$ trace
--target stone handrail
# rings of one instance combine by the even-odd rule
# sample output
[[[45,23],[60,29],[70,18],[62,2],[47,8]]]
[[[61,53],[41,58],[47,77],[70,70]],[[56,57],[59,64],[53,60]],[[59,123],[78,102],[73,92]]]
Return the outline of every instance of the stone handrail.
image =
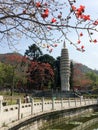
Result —
[[[13,122],[18,121],[26,117],[34,115],[37,115],[41,113],[44,113],[52,111],[61,110],[73,108],[79,108],[77,107],[87,106],[91,105],[98,104],[98,99],[83,99],[85,98],[81,99],[81,98],[76,99],[76,98],[72,100],[72,99],[65,100],[61,99],[62,100],[56,100],[53,98],[51,98],[53,99],[48,101],[43,98],[42,99],[40,102],[35,102],[33,98],[30,103],[21,103],[21,99],[19,99],[18,104],[14,105],[3,106],[2,103],[2,101],[0,101],[0,127],[1,127],[8,124]]]

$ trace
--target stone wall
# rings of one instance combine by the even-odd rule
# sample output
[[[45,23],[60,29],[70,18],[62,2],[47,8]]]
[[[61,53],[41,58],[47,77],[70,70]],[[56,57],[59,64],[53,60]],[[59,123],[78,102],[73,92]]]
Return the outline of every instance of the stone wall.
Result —
[[[49,126],[52,126],[58,124],[64,120],[65,120],[66,123],[67,121],[78,117],[81,115],[89,113],[87,114],[89,114],[93,112],[95,108],[95,106],[91,107],[87,107],[75,109],[74,107],[74,109],[66,110],[50,112],[50,113],[39,116],[34,120],[34,119],[32,120],[31,118],[31,123],[29,119],[29,121],[26,121],[26,124],[28,125],[22,126],[21,124],[21,128],[17,129],[20,130],[27,130],[27,129],[31,130],[35,129],[33,130],[45,129],[43,130],[48,129]],[[15,126],[14,128],[11,130],[15,130]]]

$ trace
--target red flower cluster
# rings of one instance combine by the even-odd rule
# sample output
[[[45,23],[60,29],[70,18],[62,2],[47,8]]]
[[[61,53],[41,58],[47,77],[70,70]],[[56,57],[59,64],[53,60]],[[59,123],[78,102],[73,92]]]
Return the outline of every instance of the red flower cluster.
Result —
[[[46,8],[42,14],[41,13],[42,18],[47,18],[49,14],[49,10],[47,9]]]
[[[95,43],[97,43],[98,42],[95,38],[93,41]]]
[[[84,49],[84,46],[82,44],[81,49]]]
[[[95,21],[94,21],[93,25],[98,25],[98,20],[97,20]]]
[[[90,42],[97,43],[98,42],[97,39],[93,39],[95,40],[89,40]]]
[[[59,20],[62,16],[60,13],[58,16]]]
[[[41,7],[41,3],[40,2],[36,2],[36,6],[37,8]]]
[[[77,16],[80,17],[78,16],[82,15],[83,11],[84,13],[85,6],[80,5],[80,6],[76,11]]]
[[[80,37],[77,42],[79,45],[81,42]],[[79,35],[81,38],[83,35],[82,31]]]
[[[78,51],[80,51],[84,52],[85,50],[84,51],[84,46],[82,44],[81,48],[77,48]]]
[[[78,19],[79,18],[84,19],[86,22],[86,20],[90,20],[90,15],[85,15],[83,14],[85,10],[85,6],[81,5],[79,6],[81,7],[77,8],[76,7],[72,5],[72,9],[75,13]]]
[[[82,42],[79,40],[76,42],[79,44]]]
[[[83,33],[81,31],[80,36],[83,36]]]
[[[56,22],[56,19],[54,18],[52,18],[51,22],[54,23]]]
[[[90,15],[83,15],[83,14],[79,17],[85,20],[86,22],[86,20],[90,20]]]

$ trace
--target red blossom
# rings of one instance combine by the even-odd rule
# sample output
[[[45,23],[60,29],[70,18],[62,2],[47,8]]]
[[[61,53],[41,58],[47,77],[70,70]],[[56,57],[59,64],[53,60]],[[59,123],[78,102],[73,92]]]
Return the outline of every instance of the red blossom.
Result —
[[[81,31],[80,36],[83,36],[83,33]]]
[[[97,43],[98,42],[95,38],[93,41],[95,43]]]
[[[44,18],[48,17],[49,13],[49,10],[47,9],[45,9],[43,14],[41,16]]]
[[[90,15],[82,15],[81,18],[85,20],[85,21],[90,20]]]
[[[79,6],[81,7],[77,8],[76,7],[72,5],[72,9],[75,13],[77,17],[78,18],[86,20],[84,21],[90,20],[90,15],[85,15],[83,14],[85,10],[85,6],[81,5]]]
[[[56,22],[56,19],[54,18],[52,18],[51,22],[54,23]]]
[[[40,2],[36,2],[36,7],[41,7],[41,3]]]
[[[84,49],[84,46],[82,44],[81,49]]]
[[[76,42],[79,44],[82,42],[79,40]]]
[[[98,25],[98,20],[97,20],[95,21],[94,21],[93,25]]]
[[[72,6],[72,10],[75,11],[76,9],[76,8],[73,4]]]
[[[86,6],[80,5],[80,8],[78,8],[78,11],[82,12],[83,14],[85,7]]]
[[[83,14],[85,7],[85,6],[80,5],[80,7],[76,10],[76,14],[78,18],[81,18],[82,13]]]
[[[33,60],[28,68],[28,76],[27,77],[30,82],[34,83],[33,86],[34,84],[35,88],[37,83],[40,88],[43,86],[41,84],[45,85],[43,84],[44,82],[46,86],[47,83],[48,85],[49,81],[53,81],[54,79],[54,72],[50,64],[46,63],[36,62],[37,61],[34,62]]]
[[[60,13],[58,16],[59,20],[62,16]]]

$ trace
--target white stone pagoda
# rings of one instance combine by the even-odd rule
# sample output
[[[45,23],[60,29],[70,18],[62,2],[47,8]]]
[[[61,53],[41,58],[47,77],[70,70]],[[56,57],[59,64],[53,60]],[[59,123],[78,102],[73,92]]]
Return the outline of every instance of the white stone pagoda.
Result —
[[[61,55],[60,64],[60,70],[61,84],[61,91],[70,91],[70,86],[69,82],[70,74],[70,62],[69,58],[68,49],[67,50],[66,46],[64,41],[63,48],[61,51]]]

